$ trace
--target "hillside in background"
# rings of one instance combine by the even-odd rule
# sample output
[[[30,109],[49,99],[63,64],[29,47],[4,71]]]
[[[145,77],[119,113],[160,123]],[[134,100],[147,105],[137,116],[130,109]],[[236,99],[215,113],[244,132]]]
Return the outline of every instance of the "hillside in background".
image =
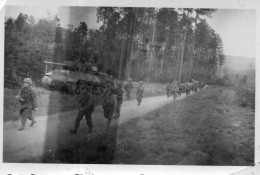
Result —
[[[253,57],[245,57],[237,56],[225,55],[225,62],[223,66],[223,68],[227,68],[232,70],[235,71],[244,71],[250,69],[250,66],[253,66],[253,69],[255,69],[255,58]]]

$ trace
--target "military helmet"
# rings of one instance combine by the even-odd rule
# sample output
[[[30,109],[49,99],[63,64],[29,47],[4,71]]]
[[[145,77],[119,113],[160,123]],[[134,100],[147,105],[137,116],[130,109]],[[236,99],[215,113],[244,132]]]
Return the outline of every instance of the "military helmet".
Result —
[[[23,83],[28,83],[29,85],[33,85],[33,83],[31,79],[29,78],[24,78]]]

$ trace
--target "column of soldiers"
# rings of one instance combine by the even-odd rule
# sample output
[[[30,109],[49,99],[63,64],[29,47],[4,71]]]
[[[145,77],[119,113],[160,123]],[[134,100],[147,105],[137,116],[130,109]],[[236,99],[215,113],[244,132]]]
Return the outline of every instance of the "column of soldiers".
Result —
[[[205,83],[191,79],[190,78],[189,82],[180,84],[177,80],[175,80],[171,83],[168,83],[166,87],[166,93],[168,98],[175,95],[177,96],[181,96],[182,93],[186,93],[186,95],[189,95],[191,91],[197,92],[200,89],[198,88],[203,88],[205,85]],[[175,96],[174,99],[175,101]]]
[[[102,106],[104,111],[104,116],[107,120],[107,130],[109,130],[111,123],[112,119],[118,119],[120,116],[121,107],[123,102],[123,97],[124,93],[123,88],[125,89],[126,94],[126,98],[128,101],[131,97],[131,92],[134,87],[130,78],[127,83],[123,87],[123,82],[119,81],[108,81],[106,85],[106,90],[103,95],[103,102]],[[92,133],[93,124],[92,119],[92,114],[95,108],[93,100],[93,96],[91,91],[91,87],[86,83],[88,82],[80,81],[76,84],[78,84],[78,89],[76,93],[78,96],[79,108],[74,124],[74,128],[69,132],[72,134],[77,134],[80,124],[81,120],[85,117],[87,123],[88,129],[89,127],[88,133]],[[23,86],[21,89],[20,96],[19,100],[21,104],[20,113],[22,126],[18,129],[21,131],[25,129],[25,125],[27,121],[27,119],[31,120],[31,128],[36,122],[33,117],[32,112],[33,110],[37,110],[37,99],[36,92],[33,88],[33,81],[29,78],[25,78],[23,81]],[[141,104],[144,92],[143,84],[142,80],[136,88],[136,98],[139,106]]]

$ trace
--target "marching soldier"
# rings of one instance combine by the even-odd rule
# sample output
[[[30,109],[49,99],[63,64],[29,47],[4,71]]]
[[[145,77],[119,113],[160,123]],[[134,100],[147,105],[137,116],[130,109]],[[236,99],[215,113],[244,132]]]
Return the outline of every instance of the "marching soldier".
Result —
[[[74,128],[74,130],[71,130],[70,133],[75,134],[77,134],[78,129],[80,125],[80,122],[83,118],[85,116],[87,124],[89,128],[89,129],[88,133],[92,133],[93,124],[91,116],[94,109],[93,98],[89,88],[87,84],[82,81],[80,81],[79,84],[79,100],[80,108],[78,112],[77,117],[75,121]]]
[[[126,99],[129,100],[130,100],[131,96],[131,92],[133,88],[132,81],[130,78],[126,84],[125,84],[124,88],[126,92]]]
[[[116,117],[117,100],[117,99],[116,95],[113,92],[113,86],[112,82],[109,82],[107,86],[107,91],[104,95],[103,104],[104,113],[104,117],[108,120],[107,127],[107,131],[110,128],[111,120]]]
[[[144,82],[140,81],[139,86],[137,88],[136,95],[138,103],[138,106],[140,106],[140,104],[141,104],[144,92],[144,88],[143,85],[142,87],[143,83]]]
[[[25,129],[25,125],[27,121],[27,118],[32,121],[31,122],[30,127],[32,127],[36,122],[33,117],[32,114],[32,110],[37,110],[37,98],[35,90],[32,87],[33,83],[31,79],[29,78],[25,78],[23,81],[23,86],[21,89],[20,98],[19,100],[21,104],[20,112],[21,118],[22,116],[21,122],[22,124],[20,128],[18,129],[21,131]]]
[[[168,99],[171,95],[171,91],[172,87],[170,83],[168,85],[167,83],[166,90],[167,97]]]
[[[176,80],[174,80],[172,84],[172,93],[174,101],[175,101],[176,97],[177,99],[178,89],[178,81]]]

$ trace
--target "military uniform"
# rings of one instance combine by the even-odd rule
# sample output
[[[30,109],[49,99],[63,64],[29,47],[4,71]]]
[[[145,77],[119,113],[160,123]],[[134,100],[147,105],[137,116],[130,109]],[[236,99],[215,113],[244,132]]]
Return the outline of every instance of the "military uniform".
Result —
[[[124,87],[124,88],[126,92],[126,97],[128,101],[131,97],[131,92],[133,88],[133,86],[130,80]]]
[[[71,133],[76,134],[78,129],[80,125],[80,123],[84,116],[85,116],[86,121],[89,128],[89,133],[91,133],[92,132],[93,124],[91,116],[93,111],[94,111],[94,107],[92,94],[88,90],[86,85],[83,85],[82,90],[80,92],[78,100],[79,99],[80,108],[78,112],[77,117],[75,121],[74,130],[71,131]]]
[[[33,126],[36,122],[33,117],[32,112],[33,109],[37,109],[37,100],[36,91],[31,87],[32,83],[31,79],[27,78],[25,78],[23,82],[23,83],[27,83],[30,85],[28,86],[24,86],[21,88],[20,97],[19,102],[20,100],[21,106],[20,111],[22,127],[18,130],[24,130],[25,126],[25,125],[27,122],[27,118],[32,121],[30,126]]]
[[[172,84],[172,88],[171,93],[174,99],[174,102],[177,97],[178,91],[178,86],[177,82],[178,84],[177,80],[174,80]]]
[[[142,86],[142,82],[137,89],[136,94],[137,99],[138,103],[138,105],[140,105],[142,101],[144,91],[144,87]]]
[[[166,87],[166,92],[168,99],[171,95],[171,91],[172,87],[169,83]]]
[[[111,121],[113,117],[116,113],[117,103],[117,99],[115,94],[113,93],[112,88],[112,84],[110,84],[108,88],[108,91],[105,93],[103,101],[104,117],[109,120],[108,121],[107,129],[109,129]]]

